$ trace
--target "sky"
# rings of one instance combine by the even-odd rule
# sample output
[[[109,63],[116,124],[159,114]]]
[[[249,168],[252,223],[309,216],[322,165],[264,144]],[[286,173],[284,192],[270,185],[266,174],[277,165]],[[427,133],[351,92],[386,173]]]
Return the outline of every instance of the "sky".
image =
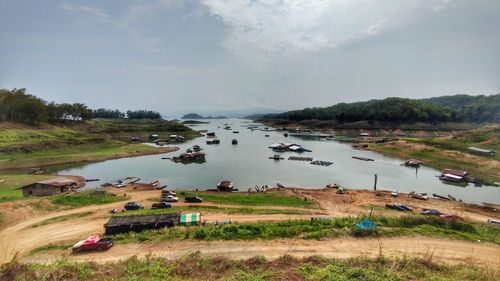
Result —
[[[455,94],[495,94],[500,92],[500,0],[162,0],[43,0],[0,0],[0,88],[26,88],[28,92],[50,102],[83,102],[92,108],[135,109],[150,109],[170,114],[252,108],[294,109],[397,96],[415,98]]]

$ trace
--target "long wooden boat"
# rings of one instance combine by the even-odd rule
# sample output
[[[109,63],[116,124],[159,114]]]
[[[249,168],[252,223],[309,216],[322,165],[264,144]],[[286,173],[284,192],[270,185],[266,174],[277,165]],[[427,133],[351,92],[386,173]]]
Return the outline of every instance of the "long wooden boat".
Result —
[[[374,159],[362,157],[356,156],[352,156],[353,160],[354,159],[365,161],[374,161]]]

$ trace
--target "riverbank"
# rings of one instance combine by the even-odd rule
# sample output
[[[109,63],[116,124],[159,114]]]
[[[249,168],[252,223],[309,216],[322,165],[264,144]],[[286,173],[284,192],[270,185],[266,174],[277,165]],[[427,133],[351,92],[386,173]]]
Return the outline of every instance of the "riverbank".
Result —
[[[200,136],[198,132],[178,123],[162,120],[133,120],[111,119],[95,119],[82,123],[74,123],[58,125],[43,124],[35,127],[22,124],[5,122],[0,125],[0,170],[37,167],[43,167],[55,165],[102,161],[112,159],[166,153],[178,150],[173,147],[155,147],[131,142],[132,136],[140,141],[147,141],[150,134],[157,134],[164,138],[172,134],[183,135],[187,140]]]

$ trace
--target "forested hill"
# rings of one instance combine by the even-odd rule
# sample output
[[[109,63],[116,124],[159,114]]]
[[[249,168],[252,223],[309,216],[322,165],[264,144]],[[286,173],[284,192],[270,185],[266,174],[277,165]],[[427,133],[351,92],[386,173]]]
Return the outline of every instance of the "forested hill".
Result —
[[[435,97],[427,99],[423,99],[422,101],[433,104],[454,109],[454,110],[458,111],[459,115],[466,121],[493,122],[500,122],[500,94],[486,96],[482,95],[477,96],[463,95],[458,95]]]
[[[500,122],[500,95],[488,96],[481,96],[469,98],[460,95],[458,96],[451,96],[422,100],[416,100],[405,98],[392,97],[381,100],[372,100],[364,102],[346,103],[341,103],[327,107],[319,107],[290,111],[279,114],[270,114],[265,116],[266,119],[280,119],[292,121],[315,120],[333,120],[339,122],[376,121],[401,123],[422,122],[432,123],[441,122]],[[447,99],[453,106],[447,104]],[[464,106],[460,106],[463,102]],[[462,102],[458,101],[460,98]]]

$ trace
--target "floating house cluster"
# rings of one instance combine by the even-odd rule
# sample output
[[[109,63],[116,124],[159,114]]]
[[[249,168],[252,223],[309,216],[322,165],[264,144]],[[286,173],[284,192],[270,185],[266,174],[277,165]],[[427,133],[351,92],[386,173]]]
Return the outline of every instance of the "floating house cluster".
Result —
[[[189,153],[183,153],[178,156],[172,158],[172,161],[177,162],[194,162],[198,161],[201,162],[205,161],[206,157],[206,154],[202,152],[191,152]]]
[[[297,144],[285,143],[276,143],[269,146],[273,151],[282,152],[288,151],[295,152],[313,152]]]

